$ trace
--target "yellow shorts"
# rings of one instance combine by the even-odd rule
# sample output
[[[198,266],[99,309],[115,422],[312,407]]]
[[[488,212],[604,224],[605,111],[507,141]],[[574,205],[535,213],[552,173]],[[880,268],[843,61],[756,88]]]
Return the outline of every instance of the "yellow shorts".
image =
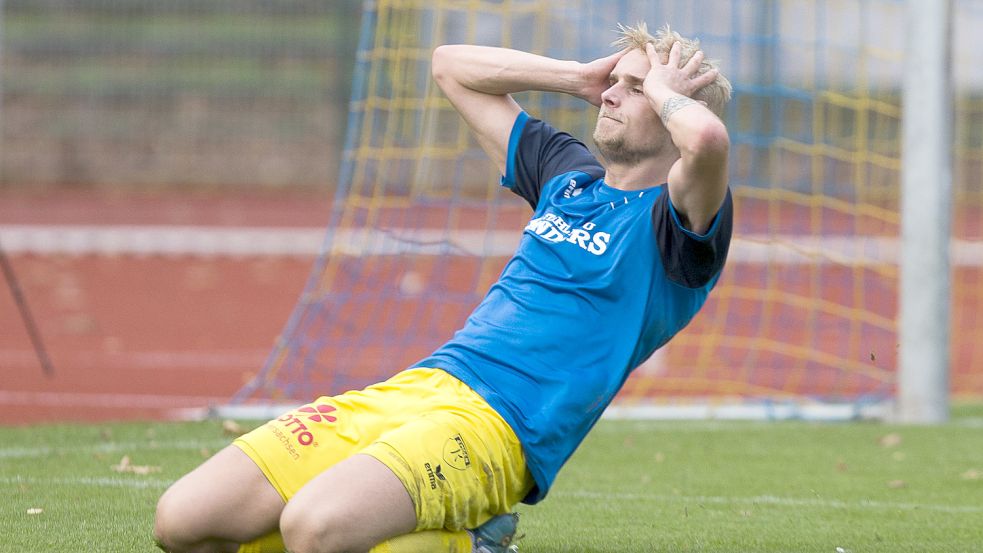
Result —
[[[445,529],[453,531],[476,527],[495,515],[509,512],[530,490],[534,482],[526,467],[520,443],[509,425],[476,393],[461,381],[439,369],[419,368],[403,371],[385,382],[332,397],[323,397],[284,415],[235,440],[234,444],[254,460],[286,502],[314,476],[356,453],[369,454],[388,466],[400,479],[413,499],[418,520],[417,530]]]

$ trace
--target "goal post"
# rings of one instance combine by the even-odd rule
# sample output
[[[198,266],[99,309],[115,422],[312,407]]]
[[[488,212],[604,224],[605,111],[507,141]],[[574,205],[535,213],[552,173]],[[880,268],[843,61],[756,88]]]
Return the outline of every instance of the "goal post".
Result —
[[[952,94],[952,0],[925,1],[907,0],[907,36],[920,38],[906,41],[905,58],[907,66],[903,83],[902,228],[902,246],[899,341],[899,378],[896,416],[899,421],[913,423],[939,423],[948,419],[951,278],[950,249],[952,206],[953,119]]]

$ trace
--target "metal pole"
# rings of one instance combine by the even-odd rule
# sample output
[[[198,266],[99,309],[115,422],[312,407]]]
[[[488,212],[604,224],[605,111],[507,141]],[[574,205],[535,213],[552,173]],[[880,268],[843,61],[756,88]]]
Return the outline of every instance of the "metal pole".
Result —
[[[54,377],[54,368],[43,342],[41,336],[16,277],[13,267],[0,244],[0,269],[9,288],[17,306],[26,330],[44,374],[49,377]]]
[[[901,220],[902,255],[900,285],[900,328],[899,377],[896,415],[899,422],[927,424],[948,420],[949,410],[950,262],[949,247],[951,231],[953,114],[951,52],[952,0],[908,0],[903,101],[902,187]]]

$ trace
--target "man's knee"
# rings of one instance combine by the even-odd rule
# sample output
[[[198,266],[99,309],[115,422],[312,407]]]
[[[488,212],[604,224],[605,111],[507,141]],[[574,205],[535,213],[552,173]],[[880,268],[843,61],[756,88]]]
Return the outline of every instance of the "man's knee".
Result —
[[[155,514],[153,534],[155,541],[161,549],[170,552],[180,552],[185,550],[194,543],[186,517],[187,511],[179,506],[180,500],[170,488],[161,497],[158,501]]]
[[[346,516],[342,512],[327,505],[310,506],[288,502],[281,515],[280,522],[280,529],[286,549],[292,553],[342,553],[354,551],[366,551],[373,547],[376,543],[367,543],[357,530],[357,522]]]
[[[154,539],[158,546],[165,551],[180,551],[180,544],[177,539],[180,534],[180,513],[176,512],[172,504],[169,494],[166,492],[158,501],[155,513],[153,532]]]
[[[183,498],[179,492],[169,489],[158,501],[155,513],[153,537],[159,548],[170,553],[202,553],[207,552],[222,553],[227,551],[234,552],[238,549],[237,544],[220,540],[209,540],[207,536],[200,534],[200,521],[195,520],[194,511],[187,503],[188,498]]]

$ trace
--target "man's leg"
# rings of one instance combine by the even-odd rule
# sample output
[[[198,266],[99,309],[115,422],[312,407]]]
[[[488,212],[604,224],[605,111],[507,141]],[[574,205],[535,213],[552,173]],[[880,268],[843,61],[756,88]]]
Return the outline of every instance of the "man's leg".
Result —
[[[236,552],[239,544],[253,540],[275,530],[284,505],[283,500],[257,465],[237,446],[228,446],[193,471],[177,481],[162,495],[157,506],[154,532],[155,538],[163,549],[171,553]]]
[[[280,527],[286,547],[292,553],[367,552],[374,546],[390,538],[412,532],[417,526],[415,507],[402,482],[386,465],[369,455],[357,454],[320,473],[296,493],[286,505],[280,518]]]
[[[415,532],[417,518],[413,501],[400,479],[383,463],[370,455],[358,454],[328,469],[313,479],[291,498],[281,514],[280,527],[286,549],[292,553],[370,552],[375,553],[471,553],[474,544],[472,534],[466,531],[430,530]],[[516,515],[506,515],[493,521],[479,530],[479,543],[489,542],[477,550],[486,552],[507,551],[515,531]]]

